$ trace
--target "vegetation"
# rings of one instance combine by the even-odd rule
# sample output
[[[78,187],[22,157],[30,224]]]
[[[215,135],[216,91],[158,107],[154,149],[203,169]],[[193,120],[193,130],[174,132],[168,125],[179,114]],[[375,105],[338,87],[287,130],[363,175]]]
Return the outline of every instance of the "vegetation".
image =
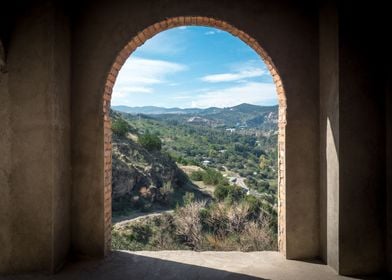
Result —
[[[219,201],[227,200],[231,203],[233,202],[237,202],[243,200],[246,195],[245,195],[244,191],[245,190],[240,187],[235,185],[218,185],[215,189],[214,194],[215,198]]]
[[[276,194],[277,164],[277,134],[272,134],[266,137],[261,130],[253,129],[244,129],[233,132],[226,131],[225,127],[214,127],[189,123],[185,120],[181,121],[177,118],[170,116],[164,116],[154,117],[141,115],[137,116],[126,114],[122,114],[123,118],[132,123],[136,130],[142,135],[147,131],[147,135],[153,135],[157,138],[161,139],[161,149],[179,164],[186,165],[194,165],[205,168],[204,161],[208,161],[207,167],[222,171],[226,169],[238,174],[247,179],[249,187],[256,190],[260,189],[260,184],[256,183],[263,181],[264,192],[272,194]]]
[[[139,136],[139,143],[146,149],[150,151],[154,151],[155,150],[160,151],[162,147],[162,143],[160,139],[157,134],[152,134],[147,131],[147,132]]]
[[[166,214],[149,218],[133,223],[131,223],[121,228],[115,226],[113,229],[112,242],[113,249],[132,250],[174,250],[178,249],[199,250],[238,250],[245,251],[276,250],[277,246],[276,233],[273,226],[273,223],[269,217],[261,212],[257,214],[254,212],[251,203],[246,200],[241,200],[235,203],[219,202],[207,205],[205,201],[197,201],[191,202],[182,207],[178,207],[173,214]]]
[[[202,181],[206,184],[215,186],[221,183],[228,184],[228,183],[220,172],[216,170],[211,168],[207,168],[206,170],[201,170],[192,172],[190,176],[191,179],[195,181]]]
[[[227,130],[225,125],[220,125],[226,116],[232,124],[235,120],[235,114],[226,110],[221,110],[215,122],[210,114],[208,123],[191,123],[182,115],[168,115],[152,116],[112,113],[113,126],[113,180],[124,189],[128,189],[129,181],[134,183],[130,191],[113,199],[113,214],[125,216],[135,212],[147,212],[173,209],[175,212],[154,216],[147,216],[136,221],[114,226],[112,232],[112,249],[139,250],[172,250],[179,249],[202,250],[275,250],[277,246],[276,236],[277,232],[277,134],[272,132],[274,128],[270,123],[268,133],[259,127]],[[209,187],[209,194],[202,190],[199,186]],[[245,113],[241,115],[241,122],[248,117]],[[258,108],[244,106],[246,110]],[[258,121],[260,116],[251,121]],[[187,172],[187,176],[180,168]]]
[[[120,118],[113,121],[112,126],[112,132],[116,135],[120,137],[124,137],[128,133],[130,129],[130,124],[129,126],[128,122],[121,118]]]

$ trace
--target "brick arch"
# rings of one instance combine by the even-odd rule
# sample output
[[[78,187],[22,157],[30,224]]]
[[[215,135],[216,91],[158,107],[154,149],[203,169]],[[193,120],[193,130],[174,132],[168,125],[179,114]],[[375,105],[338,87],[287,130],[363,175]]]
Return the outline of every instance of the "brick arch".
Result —
[[[285,141],[286,111],[287,105],[285,92],[281,78],[277,69],[269,56],[256,40],[244,32],[224,21],[208,17],[194,16],[183,16],[179,17],[169,18],[151,25],[140,32],[120,51],[111,67],[110,71],[107,76],[103,97],[104,133],[104,195],[105,251],[110,251],[111,241],[111,220],[112,156],[112,145],[111,141],[112,135],[110,118],[109,114],[112,91],[118,74],[123,65],[132,53],[149,39],[160,32],[173,28],[183,26],[203,26],[216,28],[228,32],[243,41],[256,52],[265,63],[271,74],[276,87],[279,103],[278,150],[278,232],[279,250],[285,254],[285,242],[286,238],[285,221],[285,188],[286,184],[285,177]]]

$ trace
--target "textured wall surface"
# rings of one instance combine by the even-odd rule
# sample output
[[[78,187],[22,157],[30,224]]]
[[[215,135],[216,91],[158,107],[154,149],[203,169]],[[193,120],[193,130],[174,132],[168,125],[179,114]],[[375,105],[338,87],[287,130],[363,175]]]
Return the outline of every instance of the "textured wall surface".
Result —
[[[1,105],[10,104],[1,112],[9,116],[3,119],[7,125],[2,137],[9,137],[10,141],[0,148],[4,150],[1,162],[8,161],[8,167],[1,176],[8,176],[8,185],[2,186],[2,199],[6,199],[6,227],[9,234],[1,245],[2,251],[9,253],[0,256],[8,259],[7,271],[30,271],[41,270],[52,271],[64,262],[69,250],[70,231],[69,218],[70,192],[70,135],[69,106],[70,102],[69,85],[69,28],[66,22],[58,15],[54,6],[50,4],[43,4],[30,11],[16,25],[10,45],[7,59],[8,81],[8,99]],[[7,96],[7,91],[1,92],[2,98]]]
[[[0,118],[2,125],[0,136],[0,148],[1,152],[0,163],[0,234],[0,244],[2,249],[2,253],[0,256],[0,272],[5,270],[10,266],[9,257],[11,253],[11,247],[3,244],[11,244],[10,220],[10,194],[11,190],[9,182],[11,166],[11,138],[10,115],[10,98],[8,88],[8,73],[6,72],[5,57],[4,55],[0,60],[3,59],[3,65],[0,70],[0,105]],[[1,41],[0,43],[0,49],[1,47]],[[0,56],[2,51],[0,50]]]
[[[175,23],[169,19],[183,20],[182,24],[209,25],[230,31],[253,47],[265,59],[271,61],[270,69],[285,105],[280,107],[281,121],[279,142],[280,160],[280,218],[281,250],[288,258],[301,259],[320,257],[337,271],[345,274],[376,273],[392,267],[391,262],[391,92],[388,47],[374,31],[388,26],[381,6],[357,5],[355,9],[346,2],[328,1],[320,6],[312,1],[232,0],[207,0],[83,1],[76,5],[54,1],[20,1],[9,11],[5,5],[0,11],[0,116],[2,126],[0,136],[0,272],[54,271],[62,265],[70,254],[91,257],[103,257],[109,250],[111,213],[110,124],[107,114],[112,86],[122,63],[134,49],[155,33],[166,29]],[[367,15],[381,15],[373,21],[364,21]]]
[[[338,28],[338,21],[336,7],[330,4],[328,5],[322,5],[320,13],[320,115],[320,208],[321,214],[320,218],[321,234],[321,258],[336,270],[339,270],[339,76]]]
[[[351,4],[346,3],[339,6],[339,13],[341,17],[339,24],[339,117],[340,121],[339,146],[340,157],[339,228],[339,253],[340,273],[349,275],[372,273],[379,271],[383,268],[385,257],[385,144],[385,90],[383,69],[378,64],[383,61],[383,47],[379,47],[373,43],[378,38],[371,27],[363,20],[363,14],[378,12],[378,7],[369,7],[363,4],[357,6],[357,10],[353,12]],[[362,40],[365,33],[368,39]]]
[[[392,76],[392,71],[389,67],[386,78],[388,80],[385,84],[386,88],[385,93],[386,123],[385,121],[386,135],[386,143],[387,161],[386,165],[387,181],[386,187],[387,197],[387,252],[387,266],[389,274],[392,275],[392,82],[391,84]]]
[[[319,153],[318,138],[318,91],[317,18],[312,16],[317,12],[317,7],[296,7],[284,2],[277,4],[267,1],[250,1],[243,3],[236,1],[204,1],[190,2],[178,1],[162,2],[146,1],[136,4],[122,1],[112,3],[102,2],[94,4],[94,9],[86,7],[86,14],[82,14],[74,25],[78,27],[74,35],[73,62],[73,146],[74,172],[73,183],[74,193],[79,192],[73,199],[74,220],[73,225],[74,246],[82,253],[105,252],[103,229],[109,220],[105,215],[104,174],[103,169],[104,155],[110,156],[110,150],[103,150],[104,138],[104,122],[102,116],[102,99],[109,74],[120,52],[139,32],[167,18],[192,15],[208,17],[225,21],[257,40],[273,61],[281,77],[287,94],[286,159],[286,220],[285,229],[287,233],[285,250],[289,258],[307,258],[319,255],[318,158]],[[94,235],[84,235],[88,232],[86,228],[95,228]],[[144,33],[138,39],[139,44],[143,43]],[[87,209],[101,209],[101,211],[84,211]],[[111,177],[107,171],[106,178]],[[159,27],[162,31],[166,26]]]

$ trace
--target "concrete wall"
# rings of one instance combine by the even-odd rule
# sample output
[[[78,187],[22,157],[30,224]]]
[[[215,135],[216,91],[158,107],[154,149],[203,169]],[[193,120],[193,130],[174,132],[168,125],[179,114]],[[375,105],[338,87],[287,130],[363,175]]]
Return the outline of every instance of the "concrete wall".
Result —
[[[73,198],[72,202],[73,218],[73,248],[81,254],[102,255],[104,251],[103,182],[103,136],[102,97],[107,76],[116,57],[123,47],[139,32],[145,28],[168,17],[192,15],[207,16],[223,20],[244,31],[257,40],[273,60],[280,74],[287,94],[286,161],[287,182],[286,193],[286,228],[287,232],[286,253],[289,258],[309,258],[319,255],[319,224],[318,189],[319,177],[318,160],[319,156],[318,69],[318,52],[317,7],[311,6],[304,7],[292,5],[288,2],[256,1],[154,1],[132,2],[126,1],[94,2],[93,6],[86,6],[74,23],[73,50],[72,120],[73,130]]]
[[[386,177],[387,199],[387,238],[387,270],[392,277],[392,82],[391,84],[392,76],[392,71],[389,67],[386,74],[386,88],[385,95],[386,121],[385,125],[386,131],[386,171],[387,179]],[[390,66],[390,63],[386,64]]]
[[[0,255],[0,272],[5,270],[10,266],[9,257],[11,253],[11,247],[4,245],[6,244],[10,244],[11,240],[10,223],[10,194],[11,190],[9,181],[11,166],[11,138],[10,115],[10,98],[8,88],[8,77],[5,53],[3,52],[1,40],[0,42],[0,118],[2,125],[0,136],[1,157],[0,158],[0,234],[0,248],[2,248],[2,252]]]
[[[339,117],[340,121],[339,144],[340,161],[339,220],[339,272],[343,274],[370,274],[382,270],[384,264],[385,250],[385,214],[385,104],[384,94],[385,90],[383,70],[380,63],[385,55],[383,48],[374,43],[377,39],[373,29],[362,17],[370,15],[378,15],[378,7],[370,7],[364,4],[357,5],[355,12],[348,3],[339,3]]]
[[[53,65],[53,74],[54,86],[52,94],[52,113],[53,118],[52,125],[52,139],[54,148],[53,157],[53,163],[55,167],[53,171],[53,200],[52,204],[53,218],[52,234],[53,238],[52,249],[53,258],[52,263],[52,270],[55,271],[62,267],[69,253],[71,234],[71,226],[70,222],[71,218],[71,160],[71,118],[70,114],[71,110],[71,98],[70,94],[71,80],[71,44],[70,23],[68,18],[60,11],[56,10],[54,16],[54,24],[52,32],[55,36],[53,42],[53,54],[54,58]]]
[[[105,251],[104,188],[104,151],[103,92],[110,69],[121,49],[143,29],[168,17],[195,15],[217,18],[226,21],[256,39],[272,59],[281,77],[287,97],[286,156],[286,253],[288,258],[302,259],[320,256],[330,265],[342,274],[370,274],[388,268],[392,271],[391,128],[391,100],[390,69],[386,77],[383,68],[388,48],[378,44],[373,27],[383,24],[365,21],[366,15],[379,12],[372,6],[356,6],[355,13],[351,6],[340,3],[338,7],[328,4],[319,7],[311,3],[284,1],[229,0],[169,1],[88,1],[73,7],[72,22],[64,13],[69,10],[46,1],[16,18],[16,25],[6,31],[10,38],[5,53],[0,49],[0,116],[2,123],[0,138],[0,272],[15,272],[39,270],[54,271],[65,261],[68,253],[89,256],[103,256]]]
[[[321,196],[321,226],[322,256],[325,261],[341,274],[353,275],[370,274],[382,271],[384,265],[385,251],[384,223],[385,203],[384,193],[385,179],[385,146],[384,117],[385,112],[384,99],[385,87],[383,69],[379,66],[384,56],[383,48],[376,49],[369,24],[362,20],[364,16],[374,12],[367,7],[357,6],[354,14],[352,6],[326,0],[320,8],[320,120],[321,174],[320,178]]]
[[[339,270],[339,64],[338,33],[338,18],[336,7],[332,2],[323,4],[320,8],[320,82],[320,192],[320,208],[321,213],[320,217],[321,233],[321,255],[322,259],[336,270]]]
[[[69,99],[70,68],[69,61],[69,32],[65,18],[58,14],[55,6],[48,2],[31,10],[17,23],[9,46],[7,64],[8,73],[9,101],[8,111],[1,110],[10,116],[6,134],[11,140],[11,145],[1,146],[2,154],[7,156],[0,161],[7,160],[9,174],[8,187],[3,188],[3,177],[2,181],[2,190],[7,208],[6,219],[9,223],[9,233],[5,242],[1,244],[2,252],[7,252],[8,262],[4,267],[0,267],[1,271],[14,272],[42,270],[53,271],[63,263],[69,248],[69,192],[70,182]],[[6,96],[6,92],[1,92],[1,96]]]

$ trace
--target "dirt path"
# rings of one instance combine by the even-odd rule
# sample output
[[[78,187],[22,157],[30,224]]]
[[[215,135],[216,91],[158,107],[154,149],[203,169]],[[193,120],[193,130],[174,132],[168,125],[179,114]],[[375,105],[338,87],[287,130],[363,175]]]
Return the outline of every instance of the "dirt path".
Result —
[[[141,212],[137,212],[125,217],[120,217],[113,219],[113,226],[118,227],[122,227],[128,224],[129,223],[139,221],[143,219],[148,218],[154,217],[162,215],[166,213],[172,213],[175,211],[173,210],[157,210],[157,211],[150,213]]]

